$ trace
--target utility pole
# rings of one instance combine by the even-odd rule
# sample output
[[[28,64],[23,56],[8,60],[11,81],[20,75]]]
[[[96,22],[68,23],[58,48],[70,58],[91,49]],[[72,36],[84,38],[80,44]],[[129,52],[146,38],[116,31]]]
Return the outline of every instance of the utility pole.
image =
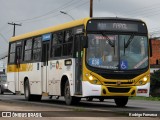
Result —
[[[90,0],[90,17],[93,17],[93,0]]]
[[[8,23],[9,25],[13,25],[14,26],[13,31],[13,38],[15,35],[15,26],[21,26],[21,24],[17,24],[12,22],[13,23]]]

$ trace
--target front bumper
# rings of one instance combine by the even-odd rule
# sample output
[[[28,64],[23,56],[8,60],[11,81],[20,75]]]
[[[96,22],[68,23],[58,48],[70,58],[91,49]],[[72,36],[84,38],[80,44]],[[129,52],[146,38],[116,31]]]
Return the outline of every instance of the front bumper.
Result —
[[[109,96],[107,97],[112,96],[112,97],[115,96],[143,96],[147,97],[149,96],[150,84],[151,83],[144,84],[146,85],[138,86],[129,86],[125,87],[117,86],[110,86],[98,85],[92,84],[87,81],[83,81],[82,83],[83,97],[92,96],[105,96],[103,97],[107,96],[105,97]]]

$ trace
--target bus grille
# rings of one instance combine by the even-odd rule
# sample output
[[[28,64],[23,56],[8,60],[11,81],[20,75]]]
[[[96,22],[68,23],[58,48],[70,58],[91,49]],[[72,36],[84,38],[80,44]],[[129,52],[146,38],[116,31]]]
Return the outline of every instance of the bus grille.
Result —
[[[118,88],[108,87],[108,91],[110,92],[119,93],[128,93],[130,90],[130,88]]]
[[[103,78],[110,79],[128,79],[126,80],[131,79],[132,79],[137,76],[139,75],[137,74],[111,74],[103,73],[99,73]]]
[[[131,85],[135,82],[121,82],[121,85],[128,85],[126,84]],[[105,85],[109,85],[112,84],[116,85],[118,83],[116,82],[104,82]]]

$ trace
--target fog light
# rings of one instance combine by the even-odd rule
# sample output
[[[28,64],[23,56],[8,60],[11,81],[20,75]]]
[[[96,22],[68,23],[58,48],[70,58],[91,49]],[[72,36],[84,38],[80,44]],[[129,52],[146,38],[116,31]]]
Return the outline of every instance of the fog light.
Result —
[[[142,85],[143,83],[142,79],[141,81],[140,79],[139,84]]]
[[[131,94],[132,95],[134,95],[135,91],[134,89]]]
[[[98,80],[94,80],[93,83],[96,84],[97,84]]]
[[[106,90],[104,88],[103,90],[103,94],[106,94]]]

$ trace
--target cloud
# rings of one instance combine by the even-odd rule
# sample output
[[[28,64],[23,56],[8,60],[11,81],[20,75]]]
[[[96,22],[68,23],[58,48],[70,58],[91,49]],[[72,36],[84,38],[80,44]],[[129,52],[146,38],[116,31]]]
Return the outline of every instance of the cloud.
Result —
[[[0,0],[0,9],[1,7],[0,13],[1,17],[0,24],[0,32],[5,38],[9,40],[9,39],[12,35],[13,30],[13,26],[10,26],[6,23],[14,21],[17,23],[22,23],[22,27],[16,27],[16,35],[22,34],[28,32],[40,29],[59,24],[73,20],[68,16],[60,13],[59,11],[61,10],[65,11],[73,17],[73,18],[78,19],[86,17],[90,16],[89,15],[89,0],[35,0]],[[159,23],[160,17],[160,9],[159,4],[160,6],[160,1],[158,0],[103,0],[93,0],[94,5],[93,8],[93,14],[96,18],[97,16],[102,17],[116,17],[114,16],[122,17],[142,19],[147,23],[149,30],[149,31],[154,30],[160,30]],[[0,50],[0,54],[7,50],[8,45],[6,44],[4,40],[1,40],[1,45],[3,46]],[[4,39],[1,37],[0,35],[0,39]]]

